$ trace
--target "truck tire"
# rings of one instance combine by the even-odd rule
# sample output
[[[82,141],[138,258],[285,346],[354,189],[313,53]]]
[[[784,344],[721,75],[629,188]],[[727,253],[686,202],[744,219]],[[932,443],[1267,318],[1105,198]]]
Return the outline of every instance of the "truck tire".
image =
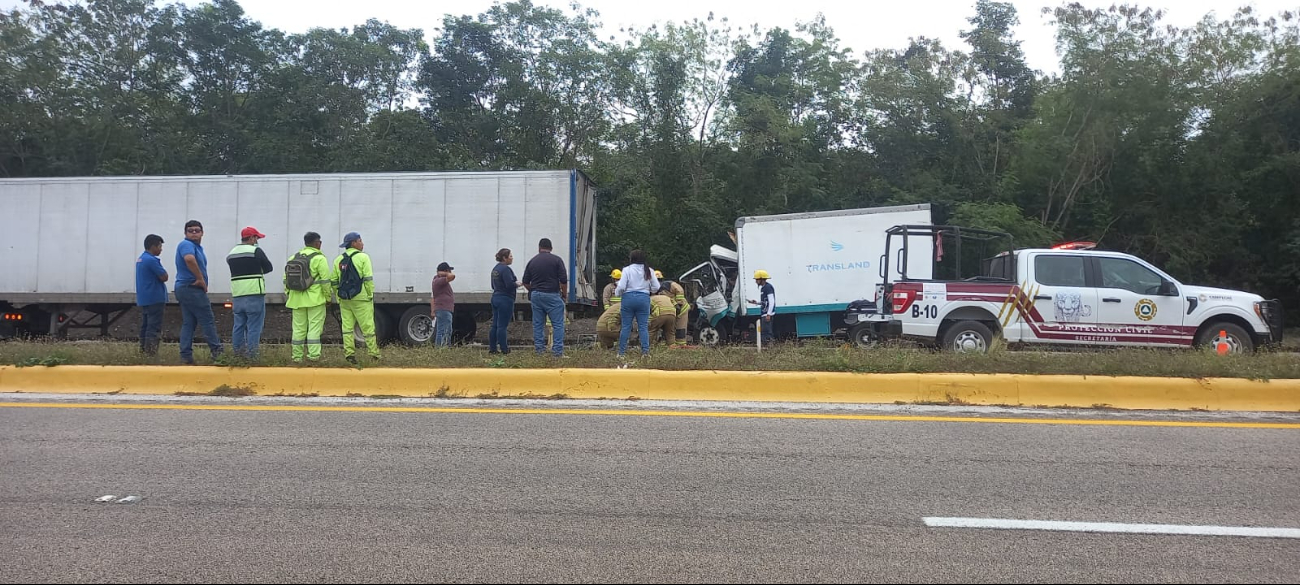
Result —
[[[451,343],[456,344],[469,344],[473,342],[477,328],[477,323],[473,313],[457,311],[453,315],[453,328],[451,336]]]
[[[415,346],[428,344],[434,337],[433,320],[429,313],[429,307],[422,305],[416,305],[407,309],[398,321],[397,333],[400,340],[405,344]]]
[[[386,308],[382,307],[376,306],[374,312],[375,330],[377,341],[380,345],[388,343],[393,338],[394,332],[394,327],[393,318]]]
[[[879,339],[871,323],[859,323],[850,328],[848,332],[849,341],[860,348],[867,349],[875,347],[879,344]]]
[[[1195,344],[1197,348],[1215,351],[1220,340],[1219,332],[1225,333],[1229,353],[1238,354],[1254,352],[1255,347],[1254,340],[1247,331],[1238,325],[1229,322],[1219,321],[1203,326],[1195,338]]]
[[[730,337],[730,330],[728,321],[724,319],[719,322],[716,327],[710,325],[705,321],[701,319],[696,327],[695,336],[695,340],[697,345],[708,347],[717,347],[728,344]]]
[[[390,339],[393,334],[393,325],[392,318],[383,307],[374,306],[374,321],[376,340],[378,344],[384,344]],[[353,336],[354,344],[358,347],[364,347],[366,342],[364,335],[359,324],[357,324],[351,333]],[[330,308],[331,314],[334,314],[335,308]]]
[[[960,321],[948,327],[944,332],[941,349],[945,351],[960,352],[987,353],[992,343],[993,334],[989,328],[980,321]]]

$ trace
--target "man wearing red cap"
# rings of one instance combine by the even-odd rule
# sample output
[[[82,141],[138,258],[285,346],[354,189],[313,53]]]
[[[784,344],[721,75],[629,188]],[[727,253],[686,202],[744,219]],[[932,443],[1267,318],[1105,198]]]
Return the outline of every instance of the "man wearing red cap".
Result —
[[[232,345],[235,357],[255,361],[258,356],[258,350],[265,317],[265,274],[272,272],[273,265],[258,244],[258,240],[267,237],[255,228],[250,226],[243,229],[241,233],[242,243],[233,248],[227,258],[231,276],[231,289],[234,318]]]

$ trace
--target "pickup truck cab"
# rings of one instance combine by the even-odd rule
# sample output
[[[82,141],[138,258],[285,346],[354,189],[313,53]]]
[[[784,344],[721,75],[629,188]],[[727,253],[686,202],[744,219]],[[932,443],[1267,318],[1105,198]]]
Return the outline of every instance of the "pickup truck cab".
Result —
[[[944,350],[984,352],[998,334],[1009,343],[1157,347],[1217,347],[1223,341],[1231,352],[1249,352],[1261,345],[1281,342],[1283,318],[1281,304],[1247,292],[1186,285],[1139,258],[1123,253],[1094,250],[1088,246],[1065,245],[1050,249],[1022,249],[1003,253],[985,261],[984,274],[958,281],[903,280],[885,287],[886,311],[901,323],[901,336],[940,345]]]

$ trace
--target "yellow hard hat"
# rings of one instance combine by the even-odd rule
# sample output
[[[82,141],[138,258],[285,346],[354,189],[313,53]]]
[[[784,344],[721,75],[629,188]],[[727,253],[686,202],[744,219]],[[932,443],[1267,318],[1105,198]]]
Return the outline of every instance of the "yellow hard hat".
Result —
[[[660,279],[664,278],[663,274],[660,270],[656,270],[655,269],[654,274],[656,278]]]
[[[754,276],[755,279],[770,279],[769,273],[765,270],[760,269],[755,271]]]
[[[614,279],[621,279],[622,273],[621,269],[616,268],[612,270],[610,276]]]

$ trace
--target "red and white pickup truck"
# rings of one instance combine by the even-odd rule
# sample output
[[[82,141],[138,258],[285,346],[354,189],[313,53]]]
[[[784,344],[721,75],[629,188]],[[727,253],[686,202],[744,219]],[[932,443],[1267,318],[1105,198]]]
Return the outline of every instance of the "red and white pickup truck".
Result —
[[[1217,346],[1223,340],[1233,352],[1249,352],[1259,345],[1281,342],[1283,319],[1281,304],[1247,292],[1185,285],[1139,258],[1123,253],[1082,249],[1021,249],[989,259],[983,275],[960,281],[904,280],[883,287],[889,306],[884,308],[901,326],[901,336],[937,344],[945,350],[984,352],[998,334],[1009,343],[1168,347]]]

